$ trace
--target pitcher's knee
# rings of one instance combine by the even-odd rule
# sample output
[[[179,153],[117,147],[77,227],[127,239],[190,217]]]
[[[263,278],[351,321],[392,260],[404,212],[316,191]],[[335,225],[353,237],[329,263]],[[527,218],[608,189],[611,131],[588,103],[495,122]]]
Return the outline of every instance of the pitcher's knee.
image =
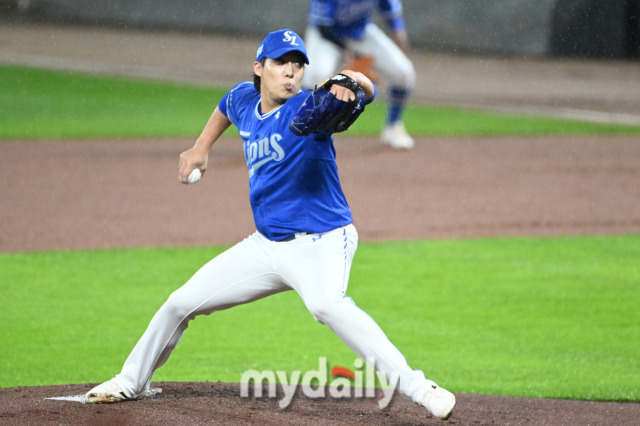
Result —
[[[161,309],[164,313],[172,318],[177,319],[181,321],[185,319],[191,319],[195,316],[194,311],[194,307],[178,293],[174,292],[169,297],[162,307]]]
[[[404,89],[410,91],[415,87],[416,75],[415,70],[411,62],[407,61],[405,65],[400,67],[392,73],[386,76],[387,79],[390,86]]]

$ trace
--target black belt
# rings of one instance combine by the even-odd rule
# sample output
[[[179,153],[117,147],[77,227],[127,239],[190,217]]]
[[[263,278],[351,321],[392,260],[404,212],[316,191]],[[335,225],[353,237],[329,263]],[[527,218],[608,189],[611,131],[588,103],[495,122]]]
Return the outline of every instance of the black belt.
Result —
[[[310,233],[304,232],[301,232],[297,233],[291,234],[285,237],[284,239],[280,240],[280,242],[286,242],[291,241],[295,239],[300,238],[309,234]]]

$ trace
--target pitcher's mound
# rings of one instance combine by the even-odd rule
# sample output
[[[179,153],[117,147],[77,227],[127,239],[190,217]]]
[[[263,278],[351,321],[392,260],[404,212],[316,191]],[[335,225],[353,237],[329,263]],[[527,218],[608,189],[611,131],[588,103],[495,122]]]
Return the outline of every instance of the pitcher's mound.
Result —
[[[462,394],[457,394],[457,405],[451,418],[444,421],[432,417],[423,408],[396,394],[388,408],[381,410],[377,405],[384,395],[378,390],[373,398],[350,398],[338,399],[330,397],[319,399],[308,398],[299,390],[286,410],[279,409],[279,401],[284,395],[279,387],[275,398],[241,398],[240,384],[200,382],[196,383],[162,382],[153,384],[154,388],[161,388],[162,392],[144,400],[113,404],[91,405],[80,402],[77,397],[91,389],[94,384],[10,388],[0,389],[0,398],[3,402],[0,411],[0,424],[43,425],[119,424],[136,425],[201,425],[205,424],[308,425],[382,424],[386,425],[453,424],[466,425],[543,424],[547,425],[632,424],[640,417],[640,403],[594,402],[523,398]],[[67,397],[69,399],[49,399]]]

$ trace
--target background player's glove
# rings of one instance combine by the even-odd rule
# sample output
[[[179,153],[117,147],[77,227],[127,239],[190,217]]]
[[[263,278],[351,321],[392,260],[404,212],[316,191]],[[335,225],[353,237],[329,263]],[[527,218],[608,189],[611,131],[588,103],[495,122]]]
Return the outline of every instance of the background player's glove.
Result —
[[[380,82],[380,75],[375,71],[374,71],[372,66],[374,61],[374,56],[352,56],[348,61],[344,68],[348,69],[352,71],[359,72],[363,74],[376,84]]]
[[[355,80],[343,74],[337,74],[308,95],[289,125],[289,129],[298,136],[307,136],[314,133],[327,132],[342,132],[348,129],[364,110],[366,98],[364,93]],[[335,84],[348,88],[355,93],[355,99],[347,102],[336,99],[334,95],[328,90]]]

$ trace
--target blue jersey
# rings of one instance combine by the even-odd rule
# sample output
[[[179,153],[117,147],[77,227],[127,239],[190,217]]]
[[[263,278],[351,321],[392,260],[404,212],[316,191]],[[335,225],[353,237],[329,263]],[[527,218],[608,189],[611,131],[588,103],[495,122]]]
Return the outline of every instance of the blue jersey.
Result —
[[[373,12],[376,7],[389,24],[392,30],[399,30],[404,29],[404,21],[402,17],[402,5],[400,0],[311,0],[309,12],[309,24],[313,26],[326,27],[331,27],[334,36],[340,39],[349,38],[358,39],[362,37],[365,26],[371,22]]]
[[[309,92],[301,92],[273,111],[263,114],[260,108],[260,95],[251,82],[245,82],[237,85],[228,92],[219,103],[218,108],[238,129],[243,142],[245,158],[248,169],[250,188],[250,201],[257,230],[271,240],[277,241],[299,232],[322,233],[352,223],[352,216],[339,182],[333,138],[330,133],[317,134],[306,137],[295,136],[289,129],[289,124]]]

